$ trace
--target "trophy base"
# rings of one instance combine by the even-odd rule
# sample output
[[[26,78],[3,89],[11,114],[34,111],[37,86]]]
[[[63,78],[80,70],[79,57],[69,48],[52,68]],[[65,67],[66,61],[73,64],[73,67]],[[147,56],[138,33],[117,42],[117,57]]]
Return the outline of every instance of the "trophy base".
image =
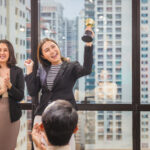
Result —
[[[86,42],[92,42],[93,40],[94,39],[90,36],[84,35],[82,38],[83,41]]]

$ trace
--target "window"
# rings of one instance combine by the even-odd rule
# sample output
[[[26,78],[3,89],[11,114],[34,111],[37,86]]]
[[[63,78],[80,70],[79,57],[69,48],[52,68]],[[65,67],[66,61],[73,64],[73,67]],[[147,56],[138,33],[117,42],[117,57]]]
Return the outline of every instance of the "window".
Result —
[[[93,5],[91,1],[85,0],[85,11],[84,9],[82,19],[93,15],[97,17],[96,21],[104,21],[99,24],[96,22],[96,26],[92,28],[96,31],[95,27],[98,28],[94,43],[94,62],[92,76],[87,76],[78,83],[75,88],[78,89],[78,87],[83,89],[83,94],[78,91],[76,95],[79,99],[84,100],[84,95],[89,96],[94,95],[94,100],[88,100],[89,103],[104,103],[106,109],[108,104],[118,104],[129,103],[132,105],[132,79],[132,69],[134,74],[134,68],[132,68],[132,48],[136,42],[132,44],[132,37],[136,32],[139,33],[138,29],[132,31],[132,22],[134,26],[134,18],[131,17],[133,11],[135,14],[135,9],[138,4],[135,3],[136,7],[132,7],[132,0],[95,0]],[[133,114],[132,113],[134,107],[130,107],[130,111],[121,112],[120,117],[116,117],[114,109],[111,113],[113,120],[107,120],[107,113],[105,110],[100,117],[104,120],[98,120],[98,111],[79,111],[81,120],[86,126],[86,130],[84,136],[85,142],[82,143],[78,142],[80,149],[92,149],[92,144],[98,149],[98,143],[100,144],[102,149],[121,149],[123,148],[131,150],[133,145],[132,140],[132,130],[135,126],[131,127],[135,122],[132,118]],[[64,12],[65,6],[61,11],[59,4],[59,8],[53,7],[46,12],[43,11],[42,3],[47,2],[38,0],[38,4],[39,13],[35,13],[40,16],[38,16],[40,24],[35,24],[35,28],[42,27],[38,30],[42,32],[39,33],[41,40],[45,36],[52,38],[59,42],[63,56],[68,57],[70,52],[71,60],[78,60],[77,57],[81,57],[80,52],[82,52],[80,48],[80,43],[77,48],[74,43],[76,43],[75,37],[79,39],[81,38],[76,34],[85,29],[78,25],[76,19],[75,23],[67,21],[61,16]],[[19,29],[20,25],[26,28],[25,32],[20,32],[13,34],[15,49],[17,50],[16,55],[18,59],[18,61],[22,54],[22,61],[26,56],[30,57],[31,50],[30,46],[31,42],[30,36],[31,32],[31,21],[28,17],[29,24],[26,24],[26,19],[27,15],[26,8],[26,0],[21,0],[21,7],[17,6],[19,9],[17,14],[20,15],[20,10],[22,11],[22,20],[14,18],[15,23],[10,23],[15,25],[13,28],[8,27],[15,32],[16,22]],[[149,70],[149,56],[142,58],[145,54],[149,55],[149,41],[149,32],[147,31],[141,33],[141,42],[138,41],[141,45],[141,71],[145,71],[141,75],[141,83],[145,84],[141,88],[143,93],[141,97],[143,101],[148,103],[149,95],[145,92],[149,92],[149,83],[146,79],[146,75]],[[104,69],[108,71],[109,82],[117,85],[118,92],[114,99],[107,96],[97,100],[97,98],[93,93],[99,81],[97,77]],[[149,129],[146,133],[147,127],[141,127],[141,150],[148,149],[150,145],[148,140],[144,141],[149,137]],[[142,14],[148,14],[149,10],[148,1],[140,0]],[[149,22],[142,22],[142,20],[146,20],[149,16],[137,14],[136,17],[142,17],[140,22],[145,28],[143,29],[149,28]],[[8,30],[1,30],[0,37],[10,37],[6,34]],[[6,16],[3,16],[1,10],[0,15],[1,16],[0,20],[4,26]],[[59,36],[62,38],[66,34],[70,38],[63,40],[67,43],[62,42],[62,46]],[[128,129],[124,130],[123,127],[124,124],[128,124]],[[100,19],[98,15],[105,17],[106,21]],[[21,137],[20,143],[24,144],[24,137]],[[46,33],[43,31],[52,31],[53,29],[55,33]],[[80,129],[77,138],[80,137],[80,133],[85,131]],[[71,27],[71,32],[68,31],[69,23]],[[112,21],[112,23],[107,25],[107,21]],[[76,26],[81,30],[74,30]],[[142,114],[149,113],[144,111],[141,115],[142,120]],[[98,8],[92,9],[92,5]],[[22,44],[20,48],[20,40],[22,40]],[[50,13],[47,15],[41,15],[45,13]],[[125,135],[127,138],[124,137],[124,131],[126,131]],[[72,7],[75,11],[75,5]],[[32,11],[29,6],[29,12]],[[73,15],[71,15],[71,19],[73,20]],[[9,16],[7,22],[10,22]],[[124,23],[126,23],[126,28],[124,27]],[[3,29],[1,25],[0,23],[0,29]],[[103,58],[103,61],[97,60]],[[113,105],[111,109],[116,108]],[[137,140],[135,137],[133,143]],[[77,18],[81,19],[81,15]],[[93,82],[93,86],[89,84]],[[7,4],[10,9],[9,2],[8,4]],[[79,3],[78,8],[81,7]],[[143,119],[148,119],[150,115],[148,117]],[[109,45],[105,42],[108,41]],[[125,96],[122,94],[127,93]],[[129,108],[128,106],[123,109]],[[51,6],[55,3],[51,3]],[[13,9],[15,12],[15,6]],[[122,21],[117,23],[116,21]],[[49,30],[43,30],[47,28]],[[73,47],[73,50],[69,49]],[[87,107],[91,108],[91,105]],[[16,48],[16,43],[18,43]],[[19,65],[24,63],[19,63]],[[24,2],[25,8],[23,5]],[[56,21],[59,20],[59,23]],[[100,35],[103,34],[103,37]]]
[[[103,55],[98,55],[98,59],[103,59]]]
[[[145,4],[146,3],[148,3],[148,0],[141,0],[141,2]]]
[[[112,34],[107,34],[107,39],[112,39]]]
[[[116,21],[116,26],[121,26],[121,21]]]
[[[101,26],[103,26],[103,21],[98,21],[98,25]]]
[[[142,14],[141,13],[141,17],[148,17],[148,14],[146,13]]]
[[[118,53],[121,52],[121,48],[116,48],[116,52]]]
[[[107,52],[112,52],[112,48],[107,48]]]
[[[103,52],[103,48],[98,48],[98,52]]]
[[[106,8],[107,12],[112,12],[112,7],[108,7]]]
[[[144,38],[148,37],[148,34],[142,34],[141,37]]]
[[[107,14],[107,19],[112,19],[112,14]]]
[[[98,39],[103,39],[103,34],[98,34]]]
[[[121,39],[121,34],[116,34],[116,39]]]
[[[103,5],[103,0],[98,0],[97,3],[99,5]]]
[[[121,19],[121,14],[116,14],[116,19]]]
[[[98,66],[103,66],[103,62],[98,62]]]
[[[104,42],[103,44],[103,41],[98,41],[98,46],[103,46]]]
[[[123,42],[119,41],[116,41],[116,46],[121,46],[121,43]]]
[[[97,10],[99,12],[103,12],[103,8],[102,7],[98,7]]]
[[[147,45],[148,43],[148,41],[142,41],[140,42],[144,45]]]
[[[107,61],[107,66],[112,66],[112,61]]]
[[[107,25],[110,26],[112,26],[112,21],[107,21]]]
[[[116,5],[121,5],[121,0],[116,0]]]
[[[116,7],[116,12],[121,12],[121,7]]]
[[[112,59],[112,55],[107,55],[107,59]]]
[[[107,28],[107,32],[112,32],[112,28]]]
[[[148,24],[148,20],[142,20],[141,23],[144,24]]]
[[[107,0],[107,5],[112,5],[112,0]]]
[[[148,10],[148,7],[147,6],[143,6],[142,5],[141,10]]]
[[[121,55],[116,55],[116,59],[121,59]]]

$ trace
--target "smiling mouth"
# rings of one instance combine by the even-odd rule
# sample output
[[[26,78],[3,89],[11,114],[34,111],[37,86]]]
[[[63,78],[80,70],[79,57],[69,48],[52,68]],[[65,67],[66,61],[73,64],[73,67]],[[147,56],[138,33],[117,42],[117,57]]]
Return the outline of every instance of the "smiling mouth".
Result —
[[[3,56],[0,56],[0,59],[5,59],[7,57]]]
[[[53,55],[55,56],[51,56],[51,58],[55,59],[58,55],[58,54]]]

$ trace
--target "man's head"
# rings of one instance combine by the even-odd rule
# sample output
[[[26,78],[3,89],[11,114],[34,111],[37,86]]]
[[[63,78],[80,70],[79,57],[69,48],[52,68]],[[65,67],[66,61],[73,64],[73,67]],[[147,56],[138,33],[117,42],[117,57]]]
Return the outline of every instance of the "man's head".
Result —
[[[71,137],[73,133],[77,126],[78,118],[77,112],[76,111],[69,102],[68,102],[64,100],[57,100],[48,105],[42,115],[42,122],[48,139],[51,144],[55,146],[61,146],[66,145],[68,144]]]

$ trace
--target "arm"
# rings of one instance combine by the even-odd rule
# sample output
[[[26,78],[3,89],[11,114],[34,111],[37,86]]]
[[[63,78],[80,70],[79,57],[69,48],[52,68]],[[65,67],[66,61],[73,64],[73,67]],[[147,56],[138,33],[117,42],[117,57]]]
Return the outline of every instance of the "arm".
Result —
[[[33,66],[34,62],[30,59],[29,59],[27,60],[26,60],[24,64],[27,70],[27,76],[26,74],[25,79],[28,91],[30,96],[36,96],[40,90],[41,89],[40,80],[40,71],[38,68],[37,75],[35,75],[35,73],[33,71]]]
[[[41,89],[40,78],[39,73],[39,69],[36,76],[33,71],[32,73],[31,73],[25,76],[25,79],[28,91],[30,96],[36,96],[40,90]]]
[[[93,46],[92,42],[87,42],[85,46],[84,53],[84,62],[82,67],[77,61],[76,63],[73,70],[73,73],[76,79],[82,76],[84,76],[90,74],[92,72],[93,56]],[[85,30],[85,31],[88,30],[92,32],[92,37],[94,37],[94,32],[93,32],[91,27],[89,26],[87,26]]]
[[[8,87],[7,85],[8,89],[8,93],[9,97],[11,97],[16,100],[19,101],[21,101],[23,99],[24,95],[24,78],[22,69],[18,69],[17,75],[16,80],[17,78],[16,83],[16,85],[14,85],[9,82]]]
[[[79,63],[80,62],[76,62],[73,69],[73,74],[76,79],[82,76],[84,76],[90,74],[92,71],[93,57],[93,45],[91,46],[87,46],[86,44],[84,51],[84,62],[82,67]]]

